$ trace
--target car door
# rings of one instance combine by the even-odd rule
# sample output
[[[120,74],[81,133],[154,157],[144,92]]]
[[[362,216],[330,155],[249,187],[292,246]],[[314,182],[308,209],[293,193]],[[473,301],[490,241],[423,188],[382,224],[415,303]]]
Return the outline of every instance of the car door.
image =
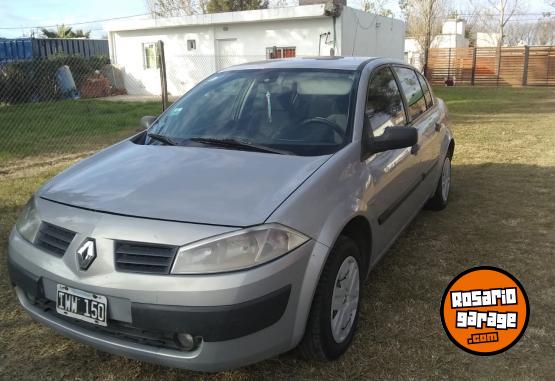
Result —
[[[438,140],[439,136],[438,131],[440,117],[436,107],[434,107],[432,96],[426,81],[421,75],[411,68],[403,66],[395,66],[394,69],[406,99],[407,110],[409,115],[410,120],[409,125],[417,129],[419,137],[417,146],[413,150],[419,161],[418,166],[423,180],[426,180],[431,172],[437,164],[440,146]]]
[[[417,71],[415,71],[423,92],[427,107],[427,111],[423,114],[420,123],[417,119],[416,124],[421,123],[423,131],[421,146],[424,154],[420,156],[424,164],[425,174],[435,167],[440,155],[442,135],[445,133],[444,128],[445,126],[442,124],[443,116],[441,111],[435,103],[431,91],[429,84],[422,74]]]
[[[412,187],[418,182],[419,174],[417,170],[418,160],[417,156],[411,153],[410,147],[372,154],[363,152],[363,165],[368,176],[366,191],[366,200],[368,209],[377,220],[378,233],[373,235],[375,252],[382,253],[414,214],[414,210],[405,206],[405,202],[410,195]],[[367,91],[365,116],[369,120],[363,133],[363,141],[367,141],[371,137],[381,135],[388,126],[407,126],[407,120],[402,95],[392,69],[388,66],[383,66],[376,69],[370,77]],[[372,260],[377,260],[382,255],[376,255]]]

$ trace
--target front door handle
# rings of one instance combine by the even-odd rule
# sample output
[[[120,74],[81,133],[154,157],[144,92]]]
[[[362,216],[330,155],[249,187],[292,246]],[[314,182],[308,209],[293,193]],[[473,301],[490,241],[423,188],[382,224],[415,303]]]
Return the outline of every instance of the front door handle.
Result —
[[[418,144],[413,145],[411,148],[411,154],[416,155],[418,152],[420,148],[420,144],[416,143]]]

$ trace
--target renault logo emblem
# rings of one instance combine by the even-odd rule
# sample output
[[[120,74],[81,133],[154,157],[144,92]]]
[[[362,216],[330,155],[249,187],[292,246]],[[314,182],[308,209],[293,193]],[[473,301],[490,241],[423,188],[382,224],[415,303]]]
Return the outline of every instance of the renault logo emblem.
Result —
[[[89,238],[84,241],[77,251],[77,257],[80,270],[87,270],[95,259],[96,257],[96,250],[95,243],[94,239]]]

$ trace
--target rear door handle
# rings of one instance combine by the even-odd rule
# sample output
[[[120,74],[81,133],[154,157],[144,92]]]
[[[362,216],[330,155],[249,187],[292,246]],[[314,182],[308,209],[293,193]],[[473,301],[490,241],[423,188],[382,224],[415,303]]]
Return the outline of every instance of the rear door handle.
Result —
[[[435,122],[435,131],[438,132],[442,129],[443,125],[443,123],[439,122]]]
[[[411,148],[411,154],[416,155],[418,152],[420,148],[420,144],[416,143],[418,144],[413,145]]]

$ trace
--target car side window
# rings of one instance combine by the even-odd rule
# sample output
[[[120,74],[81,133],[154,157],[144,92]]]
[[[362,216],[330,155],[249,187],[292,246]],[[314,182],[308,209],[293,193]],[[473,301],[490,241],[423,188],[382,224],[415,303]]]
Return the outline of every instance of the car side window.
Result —
[[[432,100],[431,92],[429,88],[428,83],[422,74],[418,72],[416,72],[418,78],[421,86],[423,90],[426,103],[428,108],[432,107],[433,103],[433,98]]]
[[[374,135],[378,135],[382,133],[384,128],[390,126],[404,126],[406,123],[405,114],[400,92],[391,69],[388,67],[380,69],[374,75],[370,81],[367,94],[366,113],[370,120],[370,124]]]
[[[405,95],[409,113],[412,119],[416,118],[427,110],[426,101],[424,97],[424,93],[415,72],[411,69],[403,67],[395,67],[395,71],[398,76],[400,83],[400,85]]]

